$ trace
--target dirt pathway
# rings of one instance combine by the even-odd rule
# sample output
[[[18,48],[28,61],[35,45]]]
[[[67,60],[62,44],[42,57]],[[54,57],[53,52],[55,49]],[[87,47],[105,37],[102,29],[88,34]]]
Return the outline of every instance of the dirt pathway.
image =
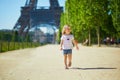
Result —
[[[68,70],[64,69],[63,58],[62,51],[59,50],[59,46],[57,45],[47,45],[41,47],[29,49],[20,50],[7,52],[5,53],[0,53],[0,80],[120,80],[120,48],[116,48],[100,47],[102,48],[94,47],[86,47],[79,45],[80,49],[79,51],[73,49],[73,60],[72,67]]]

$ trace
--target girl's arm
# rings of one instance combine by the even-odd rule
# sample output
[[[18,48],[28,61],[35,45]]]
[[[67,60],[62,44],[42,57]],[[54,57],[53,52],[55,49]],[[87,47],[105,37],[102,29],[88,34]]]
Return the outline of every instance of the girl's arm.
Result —
[[[77,50],[79,50],[78,44],[76,40],[73,40],[73,44],[74,44]]]
[[[60,50],[62,50],[63,40],[61,40],[60,45]]]

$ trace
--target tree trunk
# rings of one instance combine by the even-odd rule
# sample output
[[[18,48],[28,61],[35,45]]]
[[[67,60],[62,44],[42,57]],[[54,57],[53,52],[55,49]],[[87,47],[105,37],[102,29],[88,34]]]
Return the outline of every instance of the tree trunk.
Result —
[[[97,29],[97,33],[98,43],[98,47],[100,47],[101,46],[100,41],[100,26],[98,26]]]
[[[2,52],[2,41],[0,41],[0,52]]]
[[[91,30],[89,28],[89,46],[91,46]]]

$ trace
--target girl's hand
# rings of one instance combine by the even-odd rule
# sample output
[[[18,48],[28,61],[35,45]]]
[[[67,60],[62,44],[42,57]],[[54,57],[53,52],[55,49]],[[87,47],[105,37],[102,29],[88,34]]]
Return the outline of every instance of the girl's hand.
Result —
[[[61,46],[60,50],[63,50]]]
[[[76,46],[76,49],[79,50],[79,48],[80,47]]]
[[[74,45],[75,45],[77,50],[79,50],[79,48],[77,44],[78,44],[78,41],[77,40],[73,40]]]

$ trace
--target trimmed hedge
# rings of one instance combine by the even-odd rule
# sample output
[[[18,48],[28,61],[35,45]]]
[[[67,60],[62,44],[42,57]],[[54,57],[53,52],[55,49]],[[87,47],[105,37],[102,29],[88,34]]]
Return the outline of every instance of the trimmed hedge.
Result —
[[[4,52],[14,50],[27,48],[36,47],[40,46],[40,43],[26,42],[0,42],[0,52]]]

